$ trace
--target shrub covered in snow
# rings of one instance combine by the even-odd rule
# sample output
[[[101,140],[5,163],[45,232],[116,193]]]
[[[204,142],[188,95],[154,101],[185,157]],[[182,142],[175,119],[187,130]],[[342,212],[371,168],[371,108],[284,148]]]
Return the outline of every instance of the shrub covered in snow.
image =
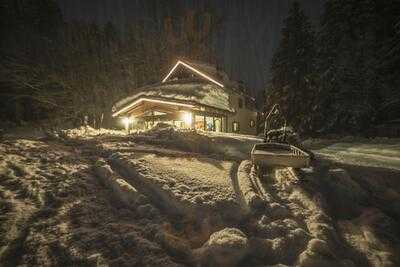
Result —
[[[101,136],[109,135],[118,136],[122,136],[126,135],[126,132],[117,130],[107,129],[102,128],[98,129],[93,128],[89,126],[80,126],[82,127],[63,130],[60,131],[60,135],[63,136],[70,138],[83,138],[83,139],[87,138],[91,138]]]

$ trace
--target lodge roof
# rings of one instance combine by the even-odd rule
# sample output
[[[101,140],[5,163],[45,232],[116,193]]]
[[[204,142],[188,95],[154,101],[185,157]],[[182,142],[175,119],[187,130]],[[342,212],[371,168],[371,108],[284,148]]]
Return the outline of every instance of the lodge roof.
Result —
[[[176,64],[180,62],[187,65],[192,67],[197,70],[205,74],[219,82],[223,84],[223,85],[232,86],[234,82],[230,80],[229,76],[220,68],[216,65],[215,64],[211,64],[199,61],[183,59],[182,60],[178,60]]]
[[[141,98],[149,98],[183,102],[211,107],[217,109],[234,113],[234,109],[230,106],[229,99],[229,94],[234,92],[254,101],[254,99],[240,90],[237,82],[231,81],[226,73],[220,70],[215,66],[210,64],[194,61],[183,61],[179,60],[164,78],[161,83],[146,86],[135,89],[131,95],[117,102],[113,107],[114,112],[124,109],[135,101]],[[202,77],[202,79],[190,78],[170,80],[176,69],[181,65],[185,68],[193,72]]]
[[[131,103],[141,98],[151,98],[184,102],[211,107],[221,110],[231,112],[235,111],[229,106],[229,95],[227,91],[215,84],[204,81],[194,80],[177,80],[175,81],[168,81],[163,83],[159,83],[138,88],[134,90],[133,94],[117,102],[113,107],[114,111],[120,110]]]

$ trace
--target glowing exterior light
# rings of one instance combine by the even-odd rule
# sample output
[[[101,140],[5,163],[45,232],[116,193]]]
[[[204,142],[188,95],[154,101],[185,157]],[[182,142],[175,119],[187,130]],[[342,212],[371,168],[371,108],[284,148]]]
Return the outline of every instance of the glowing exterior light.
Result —
[[[165,77],[162,81],[163,84],[170,76],[174,71],[181,63],[181,61],[178,61],[170,71]]]
[[[134,121],[133,118],[127,117],[123,117],[121,120],[124,125],[126,130],[128,131],[129,129],[130,124]]]
[[[121,120],[122,122],[125,126],[126,129],[133,121],[132,119],[127,117],[123,117]]]
[[[169,78],[176,68],[180,65],[182,65],[186,67],[199,75],[216,84],[221,87],[224,87],[224,85],[218,82],[207,75],[201,72],[189,65],[184,62],[183,62],[179,60],[167,75],[162,81],[163,83]]]
[[[189,104],[185,104],[171,101],[158,100],[154,99],[144,98],[140,98],[129,105],[125,107],[114,113],[113,114],[112,116],[115,117],[124,112],[128,110],[139,103],[144,101],[158,103],[169,104],[173,105],[186,107],[193,108],[194,106]]]
[[[191,126],[192,124],[192,113],[188,112],[184,112],[182,116],[182,118],[184,122],[187,126]]]

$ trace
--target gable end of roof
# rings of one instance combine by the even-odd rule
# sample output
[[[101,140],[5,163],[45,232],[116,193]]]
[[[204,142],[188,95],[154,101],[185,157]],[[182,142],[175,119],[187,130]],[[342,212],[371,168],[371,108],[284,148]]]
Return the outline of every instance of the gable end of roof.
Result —
[[[174,72],[177,68],[177,67],[181,65],[188,69],[194,73],[211,82],[223,88],[224,88],[224,85],[221,83],[217,81],[208,75],[198,70],[189,64],[184,62],[180,60],[178,60],[178,61],[170,71],[164,78],[162,81],[162,83],[166,82],[168,79]]]

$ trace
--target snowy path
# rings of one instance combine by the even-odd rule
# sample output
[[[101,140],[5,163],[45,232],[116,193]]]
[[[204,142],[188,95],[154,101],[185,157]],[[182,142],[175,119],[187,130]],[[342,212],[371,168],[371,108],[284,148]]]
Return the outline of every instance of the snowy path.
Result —
[[[364,166],[379,167],[400,170],[400,143],[394,144],[377,144],[355,143],[336,143],[314,151],[316,154],[334,161],[354,165]]]

